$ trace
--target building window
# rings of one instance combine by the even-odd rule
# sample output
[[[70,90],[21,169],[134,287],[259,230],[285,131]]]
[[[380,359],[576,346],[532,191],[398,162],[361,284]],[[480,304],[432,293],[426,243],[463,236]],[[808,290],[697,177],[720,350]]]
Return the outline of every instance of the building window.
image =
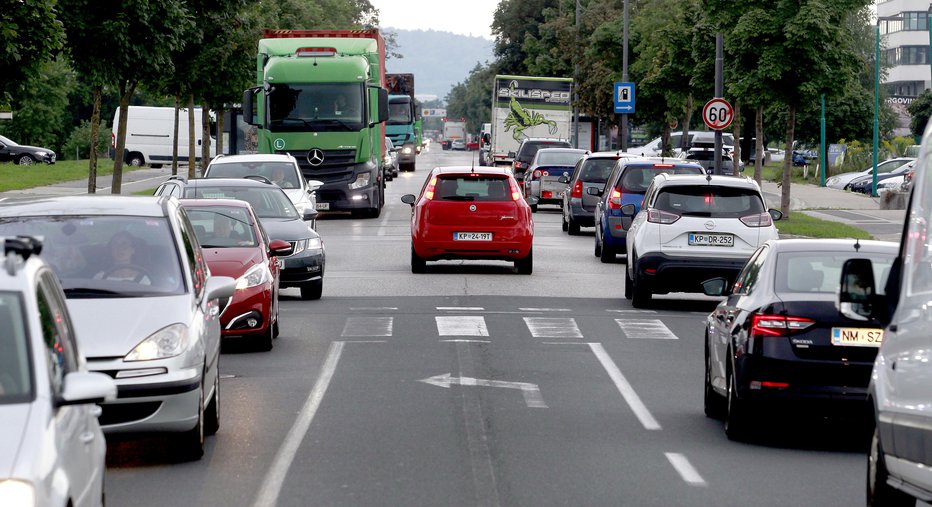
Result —
[[[907,65],[929,65],[929,46],[924,45],[922,46],[902,46],[886,50],[884,54],[885,58],[885,63],[892,66]]]

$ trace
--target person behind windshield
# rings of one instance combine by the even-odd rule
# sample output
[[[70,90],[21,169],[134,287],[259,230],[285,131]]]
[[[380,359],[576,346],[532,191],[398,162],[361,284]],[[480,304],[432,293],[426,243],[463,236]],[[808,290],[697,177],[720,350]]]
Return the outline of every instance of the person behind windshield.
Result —
[[[136,253],[136,247],[137,241],[135,237],[124,231],[120,231],[111,238],[108,245],[111,263],[111,267],[96,274],[93,278],[106,280],[135,282],[144,285],[151,285],[152,281],[144,268],[133,263],[133,258]]]
[[[271,181],[277,185],[281,188],[294,188],[293,184],[286,176],[286,172],[282,164],[277,164],[273,166],[272,171]]]
[[[350,100],[344,92],[337,95],[334,104],[334,115],[339,117],[358,118],[359,114],[358,101]]]

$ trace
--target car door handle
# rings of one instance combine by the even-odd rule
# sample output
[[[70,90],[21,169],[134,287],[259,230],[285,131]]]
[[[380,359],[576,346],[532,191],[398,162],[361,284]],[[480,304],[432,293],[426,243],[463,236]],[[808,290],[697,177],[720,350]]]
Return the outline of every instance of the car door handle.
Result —
[[[85,431],[87,432],[82,433],[79,438],[82,443],[87,444],[91,443],[94,439],[95,437],[94,433],[90,431]]]

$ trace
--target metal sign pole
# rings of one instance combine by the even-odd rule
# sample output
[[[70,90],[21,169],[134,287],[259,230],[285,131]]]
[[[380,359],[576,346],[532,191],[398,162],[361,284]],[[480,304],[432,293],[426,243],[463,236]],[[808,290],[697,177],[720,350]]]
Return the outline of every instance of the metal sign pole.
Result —
[[[723,34],[719,31],[716,35],[715,79],[715,97],[724,97],[723,84]],[[718,175],[722,175],[722,133],[720,129],[716,129],[714,136],[714,165],[713,174]]]

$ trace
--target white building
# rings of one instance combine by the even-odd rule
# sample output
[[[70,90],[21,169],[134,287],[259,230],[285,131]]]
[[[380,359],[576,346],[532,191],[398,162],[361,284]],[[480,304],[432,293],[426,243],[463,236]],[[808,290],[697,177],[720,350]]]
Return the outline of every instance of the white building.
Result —
[[[928,22],[932,5],[929,0],[887,0],[877,2],[876,12],[878,19],[885,17],[901,17],[903,20],[893,21],[880,20],[880,26],[884,55],[883,59],[889,66],[884,82],[887,91],[891,98],[914,98],[932,86],[932,65],[930,65],[930,34]]]

